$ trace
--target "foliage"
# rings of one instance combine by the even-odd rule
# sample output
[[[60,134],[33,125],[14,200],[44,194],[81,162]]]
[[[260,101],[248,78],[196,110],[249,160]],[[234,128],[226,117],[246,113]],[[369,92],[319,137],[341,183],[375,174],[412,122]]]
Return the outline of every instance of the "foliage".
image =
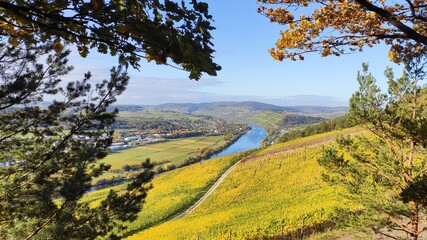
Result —
[[[357,124],[348,116],[350,115],[344,115],[344,116],[336,118],[337,119],[328,120],[315,124],[309,125],[302,129],[298,129],[292,130],[291,131],[284,134],[280,137],[279,142],[284,142],[303,137],[305,137],[318,134],[346,128],[353,127]]]
[[[282,126],[287,127],[293,127],[299,125],[307,124],[311,124],[319,122],[325,119],[318,117],[306,116],[302,115],[290,114],[284,117],[282,121]]]
[[[275,148],[269,147],[245,159],[237,165],[211,196],[189,215],[177,220],[167,222],[134,235],[128,239],[229,239],[230,235],[232,239],[283,239],[283,236],[300,236],[301,230],[306,233],[310,230],[322,230],[335,225],[330,222],[339,219],[338,223],[343,220],[339,208],[357,210],[359,206],[350,201],[341,198],[338,194],[343,189],[334,189],[321,182],[320,167],[316,160],[323,149],[318,145],[324,136],[318,137],[314,136],[309,138],[304,147],[300,147],[300,141],[286,143],[289,149],[279,151]],[[317,140],[313,145],[312,140]]]
[[[408,239],[417,239],[425,229],[419,229],[419,217],[425,210],[425,190],[420,190],[426,178],[427,160],[427,153],[425,146],[427,139],[427,97],[426,87],[421,87],[416,83],[425,77],[424,68],[425,58],[422,56],[414,59],[405,66],[407,70],[401,78],[395,79],[390,68],[385,73],[388,79],[389,87],[387,93],[382,93],[375,83],[375,79],[368,71],[368,66],[364,64],[362,73],[358,74],[359,89],[352,97],[350,101],[351,108],[350,112],[359,124],[362,124],[373,133],[373,137],[360,135],[352,138],[341,138],[337,140],[338,148],[326,148],[319,163],[329,171],[324,177],[328,182],[346,187],[350,194],[350,198],[356,200],[365,206],[366,214],[361,216],[365,222],[371,225],[375,230],[389,237],[396,238],[397,231],[408,235]],[[384,226],[396,232],[382,232]]]
[[[26,1],[7,0],[0,2],[0,35],[9,37],[9,46],[16,46],[21,42],[32,45],[41,42],[53,42],[52,48],[60,52],[65,44],[72,44],[76,45],[81,56],[86,57],[91,49],[95,48],[101,53],[114,55],[118,54],[120,64],[130,64],[135,67],[139,67],[138,61],[143,57],[149,61],[153,60],[158,64],[167,64],[168,58],[189,72],[192,79],[199,79],[203,72],[213,75],[221,68],[211,60],[213,52],[210,32],[215,28],[211,25],[212,17],[208,12],[208,7],[206,3],[194,0],[190,1],[191,7],[183,1],[179,3],[169,0],[162,1],[156,0],[141,1],[129,0],[116,0],[106,1],[102,0],[86,1],[54,0],[49,2],[32,0]]]
[[[130,183],[122,194],[109,193],[98,207],[92,208],[78,201],[91,186],[91,180],[110,168],[104,164],[96,164],[97,160],[107,156],[106,147],[111,143],[112,133],[106,129],[113,122],[117,112],[105,111],[125,89],[129,78],[121,66],[111,69],[110,80],[99,81],[93,88],[89,82],[92,74],[86,73],[81,81],[69,81],[65,86],[60,86],[61,78],[73,68],[67,65],[68,51],[50,53],[51,45],[9,47],[11,45],[0,41],[0,165],[0,239],[37,239],[94,238],[98,236],[115,237],[111,232],[113,228],[120,227],[122,221],[133,221],[141,208],[141,204],[150,186],[145,184],[154,176],[151,171],[152,165],[148,162],[144,162],[144,170],[134,182]],[[60,99],[44,106],[41,105],[46,97]],[[45,64],[41,63],[39,59],[45,59]]]
[[[306,53],[317,52],[324,56],[334,55],[339,56],[350,51],[362,50],[364,46],[372,47],[377,44],[384,43],[390,46],[389,57],[393,62],[406,62],[414,52],[426,52],[427,48],[426,1],[422,0],[393,1],[383,0],[379,1],[357,0],[334,0],[328,1],[302,0],[257,0],[263,5],[257,10],[274,22],[287,26],[287,29],[280,33],[280,38],[276,43],[276,48],[269,51],[276,60],[287,58],[294,60],[298,59],[303,60]],[[273,5],[284,5],[278,7]]]

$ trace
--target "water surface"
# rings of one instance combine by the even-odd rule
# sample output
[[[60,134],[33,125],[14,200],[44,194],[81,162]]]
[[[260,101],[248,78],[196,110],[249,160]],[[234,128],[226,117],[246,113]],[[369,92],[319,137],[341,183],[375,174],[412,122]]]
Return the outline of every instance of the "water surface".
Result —
[[[245,122],[252,128],[249,132],[242,136],[234,143],[219,153],[212,156],[209,159],[225,156],[240,152],[241,152],[259,147],[261,142],[266,136],[266,130],[263,128],[259,126],[249,122]]]

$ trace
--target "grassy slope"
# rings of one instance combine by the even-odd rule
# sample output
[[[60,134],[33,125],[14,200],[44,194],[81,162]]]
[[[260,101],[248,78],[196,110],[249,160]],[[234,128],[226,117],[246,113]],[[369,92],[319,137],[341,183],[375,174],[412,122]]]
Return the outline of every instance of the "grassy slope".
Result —
[[[165,221],[182,212],[200,198],[215,181],[232,165],[239,160],[239,155],[232,155],[198,163],[172,171],[164,173],[156,177],[152,182],[154,188],[149,191],[143,211],[139,214],[138,218],[135,222],[128,224],[128,231],[132,232],[136,232]],[[105,197],[111,189],[115,191],[123,191],[126,185],[122,185],[93,192],[85,195],[83,201],[91,201],[93,205],[98,203],[100,199]]]
[[[301,227],[304,218],[304,227],[316,226],[334,217],[337,207],[355,208],[355,205],[340,198],[337,190],[323,184],[321,180],[321,168],[316,161],[321,153],[320,142],[331,139],[333,135],[341,133],[339,131],[317,136],[277,145],[262,151],[256,156],[246,160],[237,166],[211,196],[197,209],[191,214],[181,219],[171,221],[147,230],[133,236],[129,239],[193,239],[198,236],[202,239],[222,239],[228,237],[232,229],[233,239],[244,239],[252,237],[279,236],[283,227],[284,234],[296,231]],[[355,132],[354,128],[350,132]]]

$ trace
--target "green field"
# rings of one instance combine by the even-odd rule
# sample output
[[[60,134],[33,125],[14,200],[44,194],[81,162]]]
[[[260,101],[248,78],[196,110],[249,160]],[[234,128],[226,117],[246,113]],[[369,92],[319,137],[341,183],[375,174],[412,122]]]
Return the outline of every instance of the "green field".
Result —
[[[139,215],[135,222],[128,224],[128,232],[137,232],[149,227],[165,221],[182,212],[200,198],[206,191],[220,176],[227,169],[241,158],[239,154],[205,161],[164,173],[154,178],[152,182],[154,188],[149,191],[143,210]],[[98,204],[99,199],[106,197],[110,189],[117,191],[121,191],[125,189],[125,185],[122,185],[114,187],[100,190],[85,195],[82,201],[89,201],[93,204]]]
[[[166,142],[150,144],[143,146],[126,149],[109,155],[99,162],[111,165],[111,170],[121,169],[125,165],[130,165],[139,164],[147,158],[150,158],[152,162],[164,162],[163,166],[174,164],[178,164],[195,155],[197,150],[205,148],[215,149],[222,146],[226,143],[221,136],[202,136],[198,137],[193,137],[181,139],[168,140]]]
[[[338,208],[357,209],[357,205],[341,198],[338,193],[343,190],[333,188],[323,183],[321,179],[322,170],[317,161],[322,149],[320,144],[333,138],[338,132],[334,132],[295,141],[265,149],[256,155],[244,160],[235,167],[225,180],[205,202],[191,214],[177,220],[167,222],[134,235],[128,239],[228,239],[231,234],[232,239],[264,239],[268,237],[278,237],[300,232],[301,228],[320,230],[329,224],[338,214]],[[342,134],[353,133],[354,129],[341,132]]]

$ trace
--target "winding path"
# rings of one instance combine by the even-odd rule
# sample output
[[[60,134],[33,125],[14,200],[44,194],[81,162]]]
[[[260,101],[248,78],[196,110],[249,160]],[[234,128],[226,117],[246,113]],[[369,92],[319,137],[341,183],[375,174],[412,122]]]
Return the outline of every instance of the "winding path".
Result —
[[[176,220],[185,216],[189,214],[193,211],[203,202],[211,195],[224,180],[227,176],[237,164],[239,164],[244,158],[238,161],[234,164],[225,172],[221,175],[221,176],[214,184],[198,201],[185,211],[172,219],[170,221]]]
[[[317,145],[330,141],[343,134],[350,135],[365,131],[361,129],[351,129],[338,133],[323,137],[312,139],[305,142],[301,144],[295,144],[288,146],[272,150],[273,151],[266,151],[267,154],[274,154],[280,152],[297,149],[299,148]],[[211,195],[218,187],[224,180],[227,176],[234,168],[238,164],[243,161],[247,161],[251,159],[250,155],[245,157],[244,157],[231,166],[228,170],[221,175],[221,176],[207,192],[195,203],[185,211],[177,216],[168,221],[177,220],[191,213]],[[260,157],[266,154],[262,154],[255,157]]]

